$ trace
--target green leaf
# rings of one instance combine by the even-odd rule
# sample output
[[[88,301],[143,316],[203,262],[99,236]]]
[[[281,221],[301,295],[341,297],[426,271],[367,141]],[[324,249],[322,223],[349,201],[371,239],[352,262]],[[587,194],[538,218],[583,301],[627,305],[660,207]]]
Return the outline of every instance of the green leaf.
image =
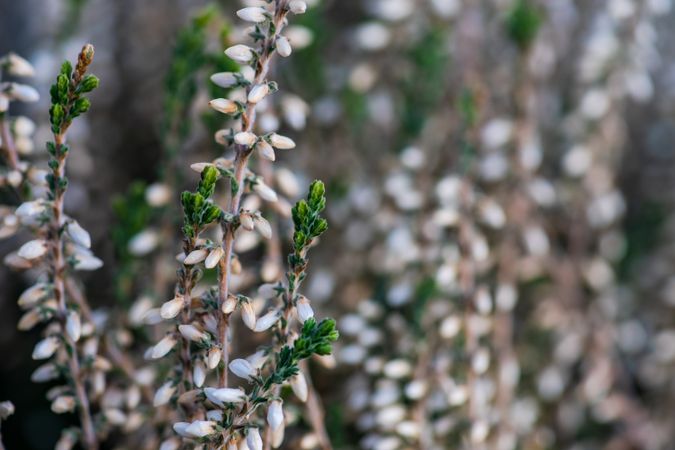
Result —
[[[92,91],[98,87],[100,82],[98,78],[94,75],[89,74],[84,77],[79,86],[78,90],[82,93],[87,93]]]
[[[207,166],[201,173],[201,179],[198,188],[198,192],[205,198],[210,198],[215,191],[215,186],[218,179],[219,173],[215,167],[211,166]]]
[[[527,48],[535,39],[541,25],[541,17],[539,11],[527,0],[518,0],[516,4],[509,14],[507,21],[507,30],[512,40],[522,49]]]

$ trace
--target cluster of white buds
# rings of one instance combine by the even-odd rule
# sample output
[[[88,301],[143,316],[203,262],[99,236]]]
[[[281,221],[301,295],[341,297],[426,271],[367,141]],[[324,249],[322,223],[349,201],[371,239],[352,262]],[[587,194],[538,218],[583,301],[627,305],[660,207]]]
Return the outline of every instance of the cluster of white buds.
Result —
[[[298,236],[294,241],[295,251],[289,259],[288,284],[280,282],[282,270],[276,270],[271,284],[262,286],[253,297],[233,293],[243,269],[235,253],[246,251],[258,243],[249,236],[257,236],[265,240],[277,239],[275,230],[260,211],[264,202],[284,217],[291,217],[291,205],[268,185],[267,177],[256,175],[248,166],[250,156],[269,162],[276,160],[278,151],[296,148],[296,142],[272,129],[261,132],[256,117],[279,86],[268,78],[270,61],[274,55],[287,56],[291,54],[291,42],[284,34],[289,14],[303,14],[307,5],[301,1],[276,1],[264,6],[249,6],[238,11],[237,16],[254,25],[247,30],[255,45],[238,44],[226,49],[225,55],[243,66],[239,72],[218,73],[212,76],[213,83],[231,91],[229,97],[212,100],[209,104],[217,112],[227,115],[232,127],[216,132],[215,141],[234,150],[234,158],[219,158],[212,162],[193,164],[191,168],[202,175],[197,191],[183,193],[184,228],[184,252],[177,258],[181,264],[174,297],[159,308],[160,317],[176,325],[145,354],[152,359],[162,359],[176,351],[179,361],[168,380],[155,392],[154,405],[160,407],[177,402],[181,409],[181,419],[172,425],[175,433],[188,442],[197,441],[232,448],[244,442],[250,450],[278,447],[283,443],[285,425],[280,386],[288,383],[302,402],[308,399],[310,387],[298,364],[313,354],[327,354],[337,335],[332,321],[315,322],[309,301],[298,293],[306,265],[306,252],[327,225],[319,215],[325,204],[323,183],[313,182],[307,201],[294,208],[293,218]],[[230,359],[235,343],[231,342],[234,319],[239,312],[244,325],[256,334],[275,330],[272,344],[246,357]],[[222,209],[215,201],[216,183],[224,178],[231,194]],[[205,271],[217,270],[218,286],[196,288]],[[206,239],[206,231],[214,224],[221,224],[222,239]],[[248,389],[231,386],[229,372],[248,383]],[[267,427],[260,427],[256,420],[257,410],[266,408]],[[297,314],[301,328],[297,333],[292,325]],[[172,437],[162,444],[168,448],[177,441]]]
[[[93,46],[87,45],[83,49],[74,68],[68,63],[64,64],[52,94],[51,122],[55,141],[47,145],[51,155],[50,172],[36,175],[37,170],[17,158],[31,151],[33,145],[23,142],[33,133],[34,125],[27,119],[14,122],[13,133],[8,120],[6,103],[10,100],[37,101],[37,92],[32,88],[12,83],[2,83],[0,98],[5,106],[0,114],[5,162],[12,171],[21,171],[16,183],[10,182],[21,196],[23,192],[31,192],[32,196],[14,209],[3,209],[3,237],[9,237],[21,227],[35,234],[35,238],[24,243],[5,258],[5,264],[16,270],[31,270],[38,277],[32,277],[35,284],[23,292],[18,301],[20,308],[25,311],[18,324],[20,330],[29,330],[41,323],[45,323],[44,336],[35,346],[31,358],[44,363],[36,369],[31,378],[36,382],[51,382],[65,376],[65,384],[51,388],[47,396],[51,403],[52,411],[59,414],[77,411],[80,418],[82,445],[89,450],[97,448],[99,439],[94,424],[94,417],[90,408],[90,399],[102,396],[106,388],[106,373],[112,369],[112,364],[98,353],[100,334],[106,316],[92,313],[73,276],[73,271],[99,269],[103,263],[90,251],[91,239],[88,232],[75,220],[64,213],[63,201],[67,184],[64,171],[67,148],[65,141],[67,129],[74,118],[88,110],[90,102],[82,95],[98,87],[98,79],[85,73],[93,57]],[[0,65],[9,73],[16,76],[30,76],[34,72],[29,63],[13,53],[0,60]],[[32,188],[24,191],[19,189],[24,183]],[[6,178],[12,180],[11,171]]]

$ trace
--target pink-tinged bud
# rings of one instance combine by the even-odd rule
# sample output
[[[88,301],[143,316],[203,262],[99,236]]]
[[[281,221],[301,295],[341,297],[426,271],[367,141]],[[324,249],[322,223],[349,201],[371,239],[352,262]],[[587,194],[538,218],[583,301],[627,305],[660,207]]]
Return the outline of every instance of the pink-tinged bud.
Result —
[[[222,353],[220,349],[214,347],[209,350],[207,360],[207,364],[208,368],[212,370],[218,367],[222,357]]]
[[[191,325],[179,325],[178,329],[182,336],[186,339],[196,342],[202,341],[207,338],[207,334],[200,330],[196,326],[189,324]]]
[[[204,249],[199,249],[193,251],[187,255],[183,262],[184,265],[194,265],[200,263],[205,260],[208,255],[208,251]]]
[[[248,95],[248,102],[256,104],[264,99],[270,92],[269,85],[266,83],[258,85],[254,86],[250,91]]]
[[[256,150],[259,156],[264,159],[271,161],[275,161],[276,157],[274,149],[267,141],[261,139],[256,145]]]
[[[163,357],[171,351],[177,342],[172,334],[168,334],[157,343],[152,349],[150,356],[153,359],[159,359]]]
[[[68,395],[67,395],[57,397],[52,403],[51,406],[51,410],[56,414],[61,414],[70,412],[74,411],[76,404],[75,397]]]
[[[255,227],[259,234],[266,239],[271,239],[272,235],[272,229],[270,224],[267,220],[262,217],[256,216],[254,220]]]
[[[74,311],[70,311],[67,316],[66,323],[66,331],[69,337],[75,342],[79,340],[81,336],[82,329],[80,317],[78,313]]]
[[[49,285],[45,283],[37,283],[23,292],[18,300],[18,305],[25,309],[30,308],[35,306],[46,297],[49,291]]]
[[[224,114],[236,114],[239,108],[236,102],[223,98],[219,98],[210,101],[209,106],[213,109]]]
[[[213,249],[209,254],[205,261],[205,267],[208,269],[213,269],[218,265],[224,254],[224,250],[220,246]]]
[[[241,145],[247,147],[251,147],[256,143],[257,137],[254,133],[248,132],[239,132],[234,135],[234,140],[236,144]]]
[[[242,319],[245,324],[249,329],[254,330],[256,326],[256,321],[257,321],[255,313],[251,304],[249,303],[243,303],[241,308],[242,314]]]
[[[296,147],[295,142],[291,139],[285,136],[280,135],[274,132],[270,137],[270,142],[273,147],[279,149],[292,149]]]
[[[258,182],[253,186],[253,190],[263,199],[269,202],[273,202],[273,203],[278,201],[278,197],[276,192],[271,188],[262,182]]]
[[[175,318],[179,314],[182,309],[184,305],[184,297],[178,295],[173,299],[164,303],[161,307],[160,311],[160,315],[163,319],[168,320]]]
[[[0,66],[6,63],[7,71],[11,75],[18,77],[31,77],[35,76],[35,71],[31,63],[22,57],[14,53],[10,53],[0,60]]]
[[[223,314],[229,315],[230,314],[235,310],[238,303],[237,298],[233,296],[228,296],[228,297],[222,306],[222,310]]]
[[[154,397],[153,402],[153,406],[157,407],[162,406],[168,404],[176,390],[176,386],[171,382],[167,382],[160,387],[157,391]]]

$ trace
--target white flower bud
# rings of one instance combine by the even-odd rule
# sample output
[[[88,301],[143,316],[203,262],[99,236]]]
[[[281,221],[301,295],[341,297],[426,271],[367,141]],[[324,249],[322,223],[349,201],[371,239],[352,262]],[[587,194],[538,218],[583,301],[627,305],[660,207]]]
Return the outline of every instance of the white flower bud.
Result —
[[[23,292],[18,300],[18,305],[24,309],[29,308],[36,306],[39,302],[45,298],[48,292],[48,285],[45,283],[37,283]]]
[[[239,83],[234,73],[230,72],[221,72],[213,74],[210,78],[212,82],[218,86],[226,89],[235,86]]]
[[[205,388],[204,392],[206,396],[210,401],[219,406],[223,407],[225,403],[240,403],[246,401],[246,395],[244,391],[240,389],[234,388]]]
[[[239,132],[234,135],[234,140],[236,144],[248,147],[252,146],[256,143],[257,137],[254,133],[248,132]]]
[[[27,260],[31,260],[39,258],[43,256],[47,251],[47,243],[43,240],[38,239],[36,240],[32,240],[26,243],[21,246],[17,253],[19,257]]]
[[[267,220],[262,217],[256,216],[254,219],[254,224],[256,229],[260,235],[266,239],[271,239],[272,235],[272,229],[270,224]]]
[[[304,296],[300,296],[298,300],[296,305],[298,317],[301,323],[303,323],[308,319],[314,317],[314,312],[308,299]]]
[[[208,256],[205,261],[205,267],[208,269],[213,269],[218,265],[224,254],[222,247],[218,246],[210,252]]]
[[[236,359],[231,361],[229,365],[229,369],[236,375],[241,378],[249,380],[255,372],[255,370],[248,360],[242,359]]]
[[[187,422],[178,422],[172,425],[175,432],[181,436],[185,437],[189,436],[186,431],[187,428],[190,424]]]
[[[247,7],[237,11],[237,16],[241,19],[245,21],[257,23],[263,22],[268,19],[267,11],[261,7]]]
[[[274,132],[270,137],[271,144],[274,148],[281,149],[292,149],[296,147],[295,142],[291,139],[285,136],[280,135]]]
[[[154,397],[153,402],[153,406],[157,407],[162,406],[168,403],[171,399],[176,390],[176,386],[170,381],[162,385],[157,391]]]
[[[207,367],[211,370],[215,369],[219,364],[221,360],[222,356],[222,351],[218,348],[214,347],[209,350],[207,358]]]
[[[241,64],[245,64],[249,62],[253,59],[255,55],[255,51],[251,48],[245,45],[240,44],[230,47],[225,50],[225,54],[236,62]]]
[[[308,386],[305,378],[302,372],[298,373],[298,374],[291,378],[290,383],[292,389],[297,398],[302,402],[306,402],[308,398]]]
[[[35,220],[44,213],[46,212],[48,204],[43,200],[36,200],[34,201],[24,202],[16,209],[15,213],[19,218],[23,224],[27,225],[36,224]]]
[[[163,357],[171,351],[177,342],[175,338],[172,334],[168,334],[158,342],[152,349],[150,356],[153,359],[159,359]]]
[[[114,408],[106,408],[103,413],[107,421],[112,424],[119,426],[124,425],[127,420],[127,416],[120,409]]]
[[[156,231],[147,229],[141,232],[132,237],[128,244],[128,249],[131,254],[138,257],[144,256],[152,252],[157,246],[159,242],[159,237]]]
[[[292,0],[289,4],[289,9],[292,13],[297,14],[303,14],[305,13],[307,9],[307,5],[305,1],[299,0]]]
[[[249,450],[263,450],[263,442],[258,428],[249,428],[246,433],[246,442]]]
[[[292,52],[292,48],[290,43],[288,39],[284,36],[279,36],[276,42],[276,49],[278,53],[281,57],[286,57],[290,56]]]
[[[66,227],[67,233],[74,243],[83,247],[87,248],[91,248],[91,239],[89,233],[75,221],[70,221]]]
[[[5,61],[0,60],[0,65],[3,65],[3,61],[7,66],[7,72],[11,75],[18,77],[32,77],[36,74],[32,64],[22,57],[14,53],[10,53],[3,59]]]
[[[80,315],[74,311],[70,311],[67,316],[66,323],[66,331],[69,337],[75,342],[76,342],[80,339],[82,330]]]
[[[268,408],[267,421],[272,430],[276,430],[278,428],[283,424],[284,420],[282,401],[278,400],[273,400],[270,404]]]
[[[241,308],[242,312],[242,319],[245,324],[249,329],[254,330],[256,326],[256,321],[257,321],[255,313],[251,304],[249,303],[243,303]]]
[[[9,99],[18,101],[27,102],[37,102],[40,97],[38,91],[34,88],[30,86],[22,84],[16,83],[4,83],[0,85],[0,91],[4,91],[4,93]]]
[[[254,332],[263,332],[267,330],[277,323],[280,317],[279,311],[273,310],[263,316],[258,319],[255,325]]]
[[[76,254],[76,261],[74,265],[74,270],[87,271],[91,271],[99,269],[103,266],[103,261],[90,253]]]
[[[48,359],[53,355],[60,345],[60,341],[57,337],[51,336],[42,340],[37,343],[32,354],[32,358],[36,360]]]
[[[235,310],[238,303],[236,297],[230,295],[225,301],[222,306],[222,310],[223,314],[229,315],[230,314]]]
[[[257,370],[261,370],[266,361],[268,357],[264,350],[261,350],[247,357],[246,360],[250,363],[252,367]]]
[[[59,371],[57,367],[53,363],[49,363],[43,365],[39,367],[32,373],[31,377],[31,381],[36,383],[47,382],[55,379],[59,377]]]
[[[211,421],[196,420],[187,426],[184,430],[185,434],[192,437],[198,438],[202,438],[211,434],[213,434],[216,430],[216,423]]]
[[[194,265],[200,263],[206,259],[209,253],[207,249],[197,249],[188,254],[183,261],[183,265]]]
[[[193,378],[195,386],[199,388],[203,386],[206,376],[206,369],[202,361],[197,361],[194,366],[193,371]]]
[[[278,197],[275,191],[271,188],[262,182],[258,182],[253,185],[253,190],[263,199],[270,202],[278,202]]]
[[[196,326],[189,324],[191,325],[179,325],[178,329],[181,334],[184,338],[194,342],[198,342],[207,339],[207,334],[199,330]]]
[[[184,297],[178,295],[173,299],[164,303],[161,307],[160,311],[160,315],[163,319],[168,320],[175,318],[179,314],[183,308],[185,302]]]
[[[65,395],[57,397],[52,403],[51,406],[51,410],[56,414],[61,414],[71,412],[75,409],[76,403],[74,396]]]
[[[42,314],[39,308],[34,308],[23,315],[20,319],[18,323],[17,328],[22,331],[29,331],[39,323],[42,319]]]
[[[180,446],[180,440],[176,438],[169,438],[171,439],[164,440],[161,444],[159,448],[159,450],[179,450]]]
[[[276,448],[274,449],[280,448],[284,440],[285,428],[282,423],[282,426],[281,426],[275,430],[273,430],[272,437],[272,448]],[[306,447],[301,447],[304,448]]]
[[[236,114],[239,108],[237,103],[228,99],[223,98],[220,98],[209,101],[209,106],[213,109],[224,114]]]
[[[268,95],[270,91],[268,83],[264,83],[255,86],[251,89],[248,95],[248,102],[256,104],[264,99]]]
[[[264,159],[271,161],[275,161],[276,157],[275,152],[272,146],[268,142],[264,140],[260,140],[256,145],[256,150],[259,156]]]

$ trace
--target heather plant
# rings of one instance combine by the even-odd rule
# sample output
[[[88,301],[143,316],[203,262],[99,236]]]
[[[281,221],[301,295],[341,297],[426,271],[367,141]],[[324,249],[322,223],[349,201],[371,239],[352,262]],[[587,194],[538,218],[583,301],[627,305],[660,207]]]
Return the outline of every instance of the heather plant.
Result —
[[[233,254],[237,234],[254,231],[269,239],[272,233],[271,225],[259,212],[242,208],[242,199],[246,190],[273,204],[278,200],[277,194],[246,166],[254,150],[259,157],[274,160],[275,149],[292,149],[296,144],[290,139],[276,133],[254,134],[257,104],[277,89],[276,83],[267,80],[272,55],[289,56],[292,50],[289,41],[282,33],[289,13],[302,14],[306,8],[304,2],[275,1],[264,7],[248,7],[238,11],[239,18],[255,24],[250,34],[258,49],[239,44],[228,48],[225,53],[237,63],[251,65],[247,71],[218,73],[212,77],[214,83],[227,89],[241,87],[241,100],[217,99],[210,103],[212,108],[233,118],[239,125],[216,133],[218,143],[234,149],[234,158],[192,165],[202,175],[197,190],[182,193],[184,245],[174,299],[162,305],[161,316],[176,323],[174,331],[169,332],[151,351],[150,356],[156,360],[165,356],[175,347],[180,362],[173,371],[175,375],[158,390],[153,402],[157,408],[175,400],[182,406],[184,421],[175,423],[173,428],[183,438],[218,446],[233,446],[244,437],[250,449],[278,447],[283,442],[284,420],[279,387],[289,382],[299,398],[306,402],[308,394],[307,382],[298,364],[313,355],[328,355],[331,351],[331,343],[338,338],[334,320],[316,321],[308,301],[298,290],[305,277],[308,250],[327,227],[327,222],[319,216],[325,205],[325,190],[322,182],[312,182],[307,199],[297,203],[292,212],[295,231],[286,282],[263,287],[257,294],[262,302],[269,302],[271,308],[258,318],[254,308],[254,300],[243,294],[234,294],[232,279],[241,269],[241,263]],[[246,326],[257,333],[275,330],[275,340],[248,358],[232,359],[231,317],[238,309]],[[218,268],[218,284],[197,297],[193,290],[205,271]],[[213,201],[218,179],[224,179],[230,195],[223,209]],[[209,240],[204,234],[211,225],[221,225],[221,242]],[[228,371],[249,382],[250,391],[235,387],[229,380]],[[257,410],[267,407],[267,430],[262,434]],[[216,374],[214,386],[207,379],[210,371]],[[294,336],[296,316],[302,324]]]
[[[28,330],[42,322],[46,322],[43,339],[36,344],[32,357],[39,361],[50,360],[34,371],[32,381],[41,382],[62,378],[67,384],[52,388],[48,393],[52,411],[59,414],[77,410],[81,428],[68,430],[63,434],[66,441],[80,441],[85,448],[92,449],[98,448],[99,442],[91,399],[102,394],[105,387],[105,374],[111,367],[110,363],[98,353],[99,327],[73,278],[75,270],[97,270],[102,264],[89,249],[91,242],[88,232],[64,212],[64,199],[68,184],[65,169],[69,148],[66,142],[67,131],[75,119],[89,110],[90,103],[86,95],[98,86],[98,78],[86,73],[94,55],[94,46],[86,45],[82,50],[74,67],[66,61],[50,91],[51,103],[49,114],[53,141],[47,143],[50,170],[32,191],[28,178],[25,183],[21,171],[16,186],[24,185],[24,191],[33,196],[22,203],[14,212],[17,221],[34,233],[35,237],[6,258],[6,263],[16,269],[32,269],[42,273],[37,282],[20,296],[18,303],[26,312],[19,322],[19,329]],[[11,142],[12,138],[8,132],[3,140],[9,166],[16,170],[28,172],[28,165],[19,161]],[[29,73],[30,64],[18,59],[24,69],[22,75]],[[22,89],[29,94],[34,91],[28,88]],[[10,95],[14,88],[5,91]],[[37,92],[31,98],[36,101]]]

